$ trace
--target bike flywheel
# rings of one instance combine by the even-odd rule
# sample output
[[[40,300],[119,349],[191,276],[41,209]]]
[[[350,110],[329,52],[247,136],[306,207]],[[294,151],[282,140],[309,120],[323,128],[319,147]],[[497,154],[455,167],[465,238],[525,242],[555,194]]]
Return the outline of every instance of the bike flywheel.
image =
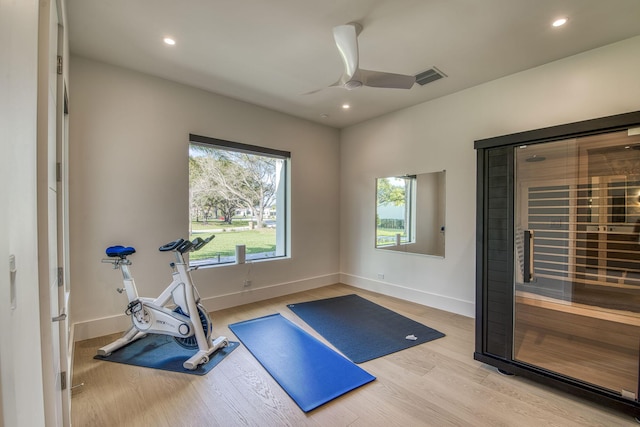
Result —
[[[211,336],[213,328],[211,320],[208,314],[204,308],[201,304],[197,304],[197,307],[201,326],[204,332],[207,343]],[[176,343],[185,348],[190,349],[197,349],[198,345],[197,340],[195,334],[188,337],[174,337]],[[186,315],[179,306],[173,311],[179,314]],[[194,327],[198,327],[198,325],[194,325]]]

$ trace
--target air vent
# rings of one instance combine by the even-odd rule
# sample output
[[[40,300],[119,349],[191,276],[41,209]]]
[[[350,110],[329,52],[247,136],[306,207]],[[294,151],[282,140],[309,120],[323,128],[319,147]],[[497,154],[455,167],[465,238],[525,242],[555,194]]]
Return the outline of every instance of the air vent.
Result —
[[[435,67],[430,68],[432,69],[427,70],[416,75],[416,83],[417,83],[423,86],[427,84],[440,79],[447,76]]]

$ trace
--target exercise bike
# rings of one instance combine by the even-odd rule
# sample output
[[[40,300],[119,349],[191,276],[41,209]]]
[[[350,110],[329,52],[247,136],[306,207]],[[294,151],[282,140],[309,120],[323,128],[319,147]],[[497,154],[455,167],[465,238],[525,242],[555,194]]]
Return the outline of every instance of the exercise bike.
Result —
[[[124,288],[117,288],[118,293],[126,292],[129,301],[125,313],[131,317],[132,326],[122,337],[98,350],[98,356],[107,356],[116,350],[151,333],[169,335],[175,339],[176,343],[185,348],[197,350],[195,354],[183,363],[185,369],[194,370],[201,364],[208,362],[211,355],[219,349],[227,346],[229,342],[226,337],[211,338],[213,327],[208,313],[200,303],[200,296],[191,279],[190,272],[193,268],[188,268],[183,254],[201,249],[215,237],[213,235],[205,239],[197,237],[192,241],[181,239],[168,243],[158,249],[162,252],[173,252],[176,260],[170,264],[173,280],[165,290],[156,298],[140,297],[129,268],[132,263],[126,258],[136,252],[135,247],[113,246],[106,249],[107,258],[101,262],[112,264],[114,269],[120,269],[123,277]],[[166,306],[172,301],[171,309]]]

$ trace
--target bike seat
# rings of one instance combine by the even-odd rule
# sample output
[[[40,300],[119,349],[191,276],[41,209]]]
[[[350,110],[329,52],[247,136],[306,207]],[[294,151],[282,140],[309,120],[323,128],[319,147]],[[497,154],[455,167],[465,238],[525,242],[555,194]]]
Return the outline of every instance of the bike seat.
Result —
[[[123,258],[136,252],[135,248],[131,247],[126,247],[119,245],[115,246],[107,247],[106,251],[106,255],[109,257],[118,257]]]

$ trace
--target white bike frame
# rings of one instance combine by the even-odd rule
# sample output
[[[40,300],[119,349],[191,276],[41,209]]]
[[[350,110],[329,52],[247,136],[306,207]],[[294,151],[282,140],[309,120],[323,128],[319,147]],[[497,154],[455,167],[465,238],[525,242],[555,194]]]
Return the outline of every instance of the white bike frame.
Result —
[[[195,335],[199,350],[193,356],[183,363],[184,368],[192,370],[196,369],[198,365],[208,362],[210,355],[220,348],[229,344],[226,337],[219,337],[214,340],[208,340],[202,325],[198,308],[199,295],[191,279],[190,270],[185,263],[183,254],[174,249],[175,261],[172,265],[173,271],[171,284],[156,298],[139,297],[134,280],[129,269],[130,262],[126,257],[102,260],[111,263],[122,271],[124,289],[118,289],[119,292],[126,292],[129,303],[128,309],[133,325],[122,337],[98,350],[98,355],[106,356],[118,349],[151,333],[169,335],[182,338],[187,338]],[[182,311],[183,315],[164,306],[172,300]]]

